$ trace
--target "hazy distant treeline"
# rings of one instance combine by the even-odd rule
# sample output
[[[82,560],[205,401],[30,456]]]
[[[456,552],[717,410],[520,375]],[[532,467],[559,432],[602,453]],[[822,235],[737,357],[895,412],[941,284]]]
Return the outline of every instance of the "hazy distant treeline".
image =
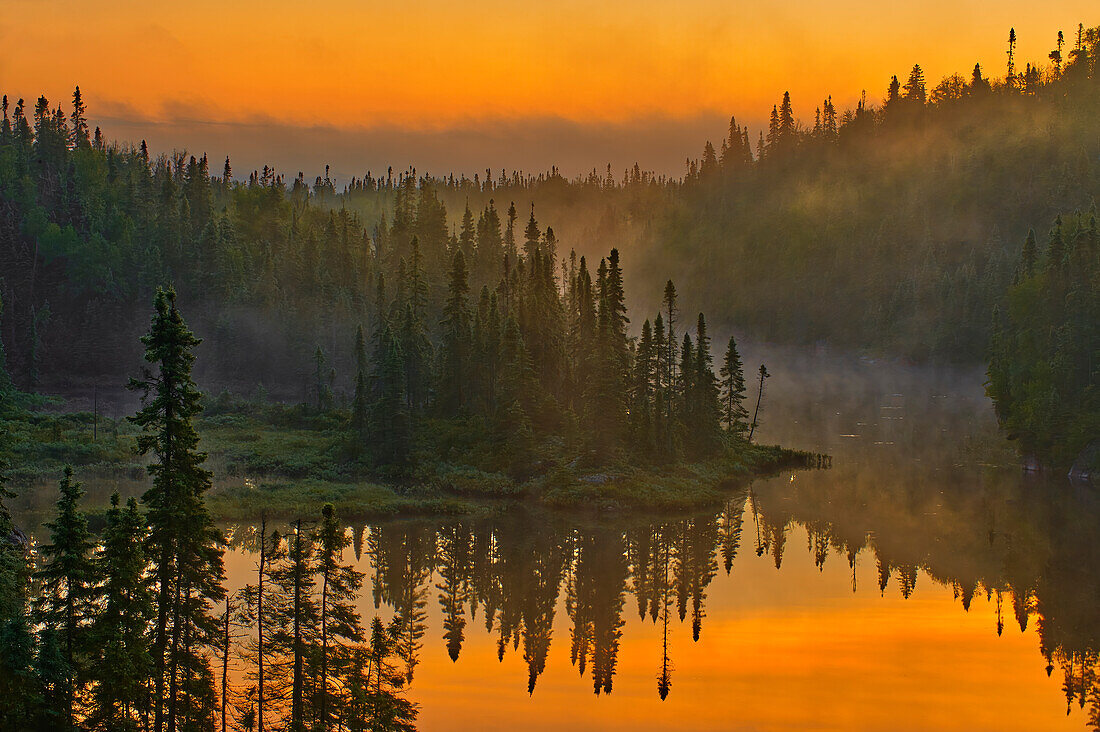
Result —
[[[1100,87],[1095,67],[1100,51],[1100,28],[1082,28],[1057,41],[1043,65],[1012,58],[1003,76],[987,76],[979,66],[931,85],[918,67],[889,83],[883,105],[840,110],[825,98],[812,124],[795,120],[789,96],[776,105],[768,131],[754,134],[734,122],[718,147],[709,144],[679,180],[656,176],[636,168],[565,179],[555,169],[536,176],[490,171],[472,178],[368,173],[338,190],[329,176],[287,178],[270,168],[235,177],[230,163],[182,153],[162,155],[109,143],[90,129],[79,93],[66,111],[46,101],[5,100],[0,138],[0,293],[5,303],[1,332],[14,378],[24,387],[77,374],[119,377],[135,367],[144,309],[156,284],[171,282],[207,345],[200,378],[243,386],[261,382],[285,396],[306,397],[312,379],[312,353],[320,345],[344,392],[351,393],[355,372],[351,333],[360,322],[370,329],[379,275],[393,288],[418,239],[433,313],[442,307],[452,252],[462,249],[470,266],[471,293],[498,284],[506,256],[514,267],[526,241],[589,255],[621,249],[627,278],[637,282],[630,306],[655,311],[666,279],[680,282],[685,311],[712,310],[718,332],[736,328],[759,339],[856,347],[919,358],[979,360],[985,353],[993,307],[1012,278],[1025,232],[1036,222],[1094,204],[1100,187]]]
[[[1010,282],[1028,229],[1062,212],[1093,207],[1100,192],[1100,28],[1080,28],[1069,38],[1053,38],[1050,56],[1042,66],[1014,57],[1015,33],[1010,34],[1005,75],[991,79],[978,64],[965,76],[953,74],[932,85],[916,65],[907,76],[891,78],[881,107],[861,103],[843,113],[825,98],[811,123],[795,120],[787,94],[773,111],[769,129],[755,137],[734,122],[718,150],[708,142],[702,159],[690,162],[686,182],[655,234],[641,240],[650,283],[671,276],[728,321],[715,321],[717,329],[736,324],[759,338],[790,342],[826,342],[924,359],[978,360],[984,356],[994,306]],[[647,279],[631,272],[646,292]]]

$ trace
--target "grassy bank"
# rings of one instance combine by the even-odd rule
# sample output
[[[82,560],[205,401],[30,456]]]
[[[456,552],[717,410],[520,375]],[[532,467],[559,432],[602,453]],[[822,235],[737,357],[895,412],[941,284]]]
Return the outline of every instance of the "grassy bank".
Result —
[[[198,425],[215,483],[208,495],[208,505],[218,520],[249,519],[262,512],[288,516],[316,511],[317,506],[332,501],[347,518],[378,519],[405,516],[461,515],[494,511],[517,501],[555,511],[627,512],[681,511],[720,501],[734,483],[786,468],[819,465],[819,456],[776,447],[740,443],[706,462],[644,465],[577,455],[561,442],[539,446],[520,467],[461,450],[418,454],[414,467],[400,473],[373,471],[359,459],[339,413],[321,415],[301,405],[213,401]],[[144,461],[133,449],[137,431],[126,419],[96,418],[91,413],[54,411],[45,403],[9,414],[3,421],[9,433],[11,476],[18,495],[15,509],[32,521],[49,514],[56,498],[56,481],[65,465],[72,465],[78,479],[86,482],[88,510],[96,513],[106,507],[112,492],[139,496],[149,484]]]

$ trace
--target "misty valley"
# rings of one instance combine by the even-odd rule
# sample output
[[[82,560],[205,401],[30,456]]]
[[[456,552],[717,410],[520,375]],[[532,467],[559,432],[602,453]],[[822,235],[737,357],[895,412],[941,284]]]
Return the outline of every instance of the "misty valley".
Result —
[[[128,108],[104,97],[102,118],[77,86],[63,104],[37,90],[3,95],[0,131],[0,731],[277,732],[558,729],[1100,730],[1100,273],[1100,28],[1079,24],[1036,60],[1023,57],[1013,26],[1003,56],[932,81],[919,64],[844,108],[828,93],[800,120],[790,90],[777,95],[767,123],[734,119],[677,173],[601,162],[577,173],[490,168],[439,174],[416,168],[293,174],[268,163],[241,174],[232,157],[113,139],[103,130]]]

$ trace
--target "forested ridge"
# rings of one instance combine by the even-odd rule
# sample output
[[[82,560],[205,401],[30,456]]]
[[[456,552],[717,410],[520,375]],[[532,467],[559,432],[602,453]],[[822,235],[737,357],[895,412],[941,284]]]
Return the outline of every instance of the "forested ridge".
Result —
[[[1006,44],[1007,66],[984,64],[932,83],[918,66],[890,79],[878,108],[863,100],[853,109],[839,110],[827,96],[811,121],[796,120],[788,94],[773,108],[769,130],[754,133],[731,121],[729,136],[716,147],[708,142],[701,158],[690,162],[682,189],[652,236],[641,240],[642,254],[631,253],[646,271],[631,273],[643,285],[671,275],[684,289],[720,315],[716,328],[737,328],[763,339],[849,347],[921,360],[983,361],[994,309],[1012,279],[1026,233],[1062,212],[1091,209],[1100,193],[1100,28],[1079,28],[1051,40],[1050,59],[1023,59],[1015,56],[1015,31]]]
[[[352,335],[360,324],[370,334],[410,297],[429,336],[437,337],[455,252],[462,251],[474,304],[485,286],[495,291],[504,280],[525,284],[544,265],[560,290],[579,265],[561,250],[553,227],[538,225],[531,199],[549,200],[574,240],[604,256],[627,225],[619,211],[648,209],[675,184],[640,172],[626,188],[594,173],[568,182],[555,171],[538,176],[504,175],[495,180],[417,176],[415,171],[351,180],[339,194],[328,174],[309,183],[301,173],[289,181],[269,167],[236,181],[230,163],[182,153],[152,156],[143,141],[139,148],[110,143],[88,129],[84,103],[77,88],[68,113],[41,97],[31,108],[22,101],[5,100],[0,140],[0,294],[4,299],[3,334],[12,373],[20,387],[35,388],[43,381],[119,380],[137,364],[136,338],[143,328],[143,312],[157,285],[170,282],[209,348],[200,368],[215,384],[251,388],[258,385],[302,399],[311,387],[315,347],[323,348],[329,368],[336,367],[339,391],[350,393],[356,377]],[[462,212],[448,214],[445,198]]]
[[[559,289],[567,285],[559,267],[571,248],[594,259],[617,247],[632,283],[631,308],[656,311],[665,279],[678,281],[688,313],[710,304],[717,328],[767,340],[827,344],[919,359],[976,361],[984,357],[994,307],[1010,282],[1026,231],[1062,212],[1091,207],[1097,194],[1100,29],[1082,27],[1052,42],[1051,57],[1038,63],[1010,57],[1003,76],[987,75],[982,67],[927,83],[919,66],[890,80],[880,107],[863,101],[846,111],[824,98],[812,123],[796,119],[789,94],[776,105],[768,131],[753,132],[731,120],[727,137],[691,161],[680,179],[654,175],[636,167],[567,179],[554,169],[538,175],[488,170],[471,178],[388,171],[354,178],[340,187],[327,176],[286,176],[270,168],[236,176],[230,162],[177,152],[167,156],[107,141],[89,128],[83,100],[76,94],[66,110],[42,98],[33,103],[7,100],[0,138],[0,292],[6,303],[2,330],[12,372],[20,385],[125,375],[136,362],[142,310],[156,285],[170,280],[210,352],[200,367],[200,380],[250,389],[258,382],[289,397],[306,398],[315,347],[322,346],[340,392],[351,393],[355,377],[354,352],[347,332],[376,323],[379,279],[385,282],[387,304],[397,295],[417,241],[432,329],[442,309],[453,251],[463,250],[474,300],[484,284],[492,289],[536,247],[553,258]]]

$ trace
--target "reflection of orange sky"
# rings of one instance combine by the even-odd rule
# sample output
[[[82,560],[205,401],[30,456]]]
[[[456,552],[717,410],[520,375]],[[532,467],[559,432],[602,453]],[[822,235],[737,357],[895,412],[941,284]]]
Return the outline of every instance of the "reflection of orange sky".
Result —
[[[1001,74],[1008,26],[1017,27],[1021,60],[1044,60],[1060,28],[1071,38],[1078,21],[1097,22],[1091,0],[1038,3],[1010,0],[996,4],[937,0],[923,3],[891,4],[863,0],[813,1],[792,4],[719,2],[715,0],[672,2],[553,0],[539,3],[414,1],[390,4],[340,0],[314,5],[272,0],[227,3],[203,0],[181,3],[119,1],[108,5],[53,1],[5,0],[0,23],[0,77],[7,93],[31,97],[43,91],[53,98],[67,97],[74,83],[80,83],[100,114],[157,119],[176,117],[226,121],[269,119],[293,125],[448,127],[486,118],[562,118],[585,122],[614,122],[654,116],[689,117],[720,111],[760,118],[784,89],[791,91],[804,117],[825,93],[851,103],[863,88],[877,98],[892,73],[904,74],[914,61],[922,62],[930,81],[952,71],[967,72],[978,59]]]
[[[468,621],[461,655],[455,664],[447,656],[436,589],[428,596],[428,626],[410,697],[421,705],[419,728],[428,731],[458,729],[501,730],[731,730],[815,729],[836,730],[1081,730],[1085,723],[1076,703],[1067,718],[1059,670],[1047,679],[1033,616],[1026,632],[1020,633],[1007,598],[1004,635],[995,635],[995,603],[978,594],[967,614],[953,594],[921,573],[913,597],[902,599],[895,579],[880,597],[873,555],[863,552],[858,565],[859,591],[853,595],[847,562],[833,554],[820,573],[804,550],[805,531],[797,527],[790,532],[782,571],[776,571],[771,556],[755,557],[748,534],[729,577],[721,569],[708,588],[700,641],[692,643],[690,614],[683,624],[672,615],[669,652],[673,662],[672,691],[664,703],[657,698],[656,676],[661,656],[661,625],[638,620],[634,596],[626,595],[624,625],[612,695],[595,697],[589,673],[580,678],[569,657],[570,622],[560,596],[546,669],[529,698],[522,644],[496,661],[496,634],[486,634],[482,615]],[[375,613],[368,585],[358,606],[366,619]],[[252,564],[238,555],[227,557],[231,575]],[[370,573],[366,555],[358,568]]]

